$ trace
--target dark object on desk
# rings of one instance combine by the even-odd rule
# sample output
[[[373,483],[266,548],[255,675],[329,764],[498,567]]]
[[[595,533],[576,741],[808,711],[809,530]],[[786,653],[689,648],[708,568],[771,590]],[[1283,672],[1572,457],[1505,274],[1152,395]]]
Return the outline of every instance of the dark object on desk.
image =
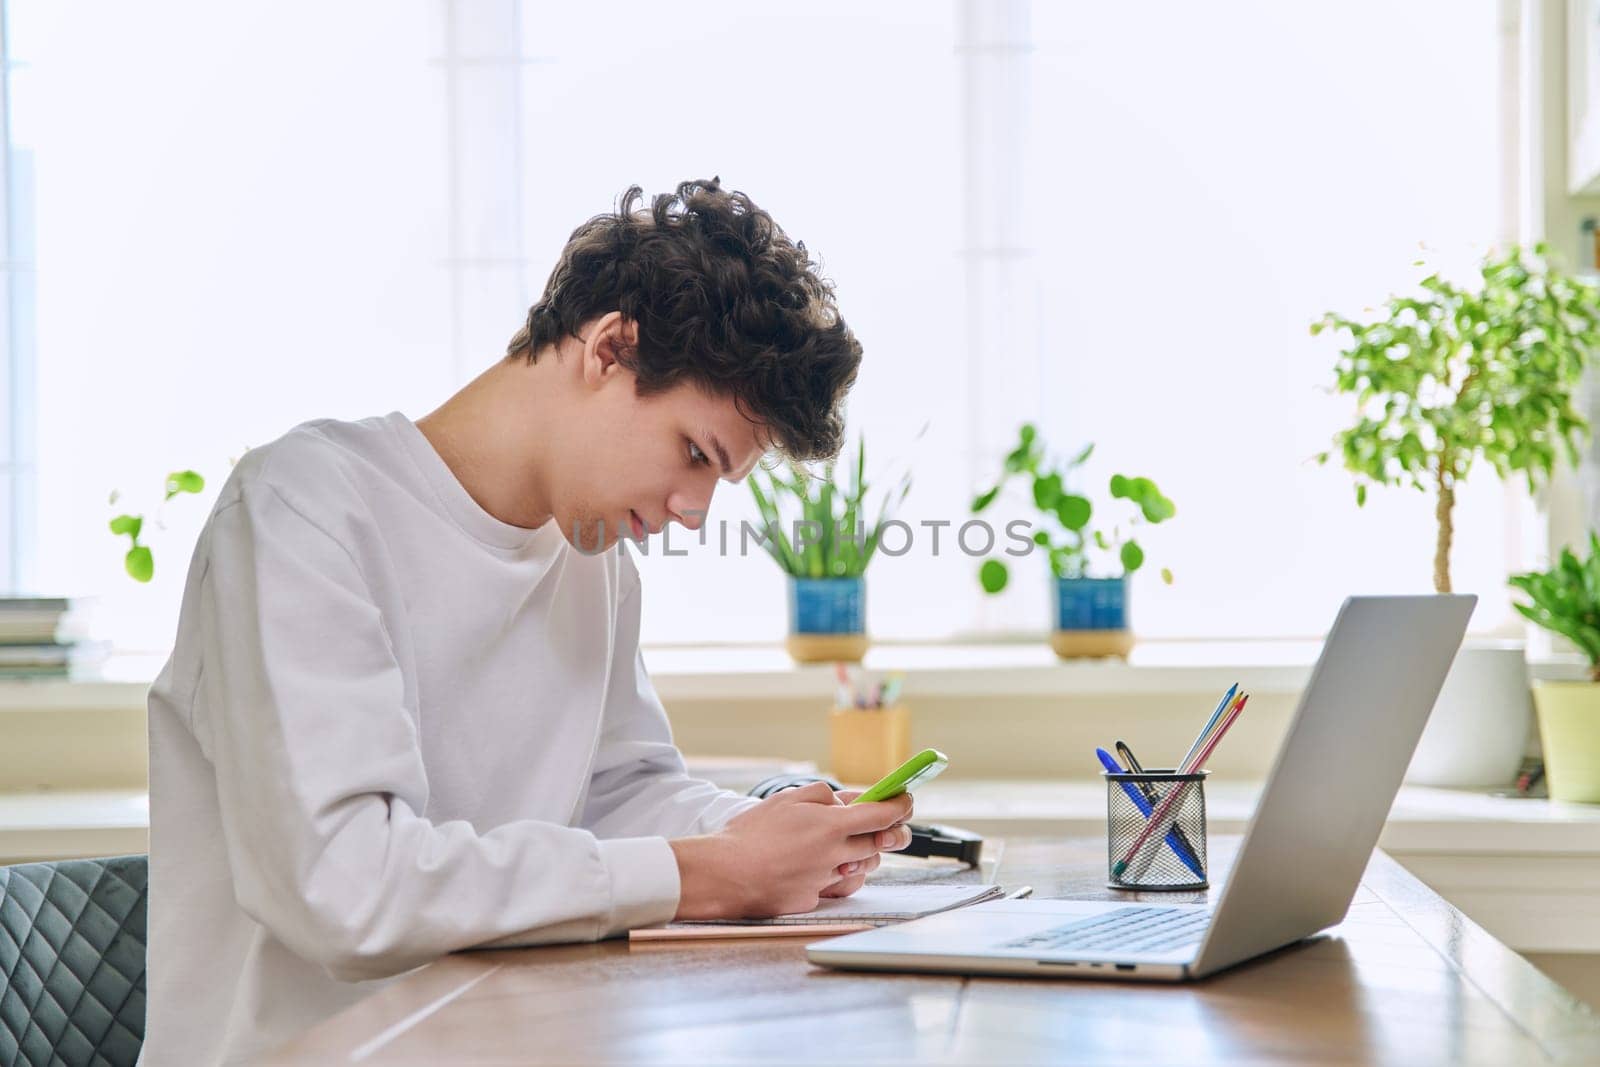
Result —
[[[747,795],[764,799],[784,790],[801,787],[818,782],[823,782],[837,792],[843,788],[841,784],[830,778],[819,776],[795,774],[778,774],[763,780],[749,790]]]
[[[908,824],[912,832],[912,842],[905,848],[899,851],[898,855],[926,858],[938,857],[955,859],[972,868],[977,868],[983,847],[983,837],[969,831],[940,824]]]
[[[911,844],[899,851],[899,855],[923,858],[948,858],[957,860],[973,868],[978,868],[984,840],[979,835],[954,827],[932,824],[907,824],[912,833]],[[749,790],[749,795],[763,799],[783,790],[802,787],[815,782],[824,782],[837,792],[843,786],[829,778],[805,775],[780,774],[765,779]]]

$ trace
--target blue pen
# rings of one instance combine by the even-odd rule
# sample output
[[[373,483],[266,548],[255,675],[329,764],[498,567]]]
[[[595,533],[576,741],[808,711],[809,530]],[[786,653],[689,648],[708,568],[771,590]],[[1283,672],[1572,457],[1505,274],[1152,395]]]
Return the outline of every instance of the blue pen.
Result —
[[[1205,875],[1196,858],[1178,837],[1174,828],[1168,831],[1165,837],[1166,842],[1182,862],[1199,878],[1203,880]],[[1141,813],[1148,819],[1153,813],[1152,806],[1131,782],[1123,781],[1122,786],[1129,797]],[[1095,753],[1107,771],[1113,774],[1128,773],[1104,748],[1096,748]]]

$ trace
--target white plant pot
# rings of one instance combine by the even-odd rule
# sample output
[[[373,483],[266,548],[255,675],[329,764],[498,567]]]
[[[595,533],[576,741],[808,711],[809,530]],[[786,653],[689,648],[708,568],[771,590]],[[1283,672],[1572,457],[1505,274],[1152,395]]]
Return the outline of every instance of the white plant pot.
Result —
[[[1455,788],[1500,787],[1511,784],[1528,745],[1532,720],[1532,700],[1523,645],[1519,642],[1475,642],[1463,646],[1452,665],[1405,776],[1407,784]]]

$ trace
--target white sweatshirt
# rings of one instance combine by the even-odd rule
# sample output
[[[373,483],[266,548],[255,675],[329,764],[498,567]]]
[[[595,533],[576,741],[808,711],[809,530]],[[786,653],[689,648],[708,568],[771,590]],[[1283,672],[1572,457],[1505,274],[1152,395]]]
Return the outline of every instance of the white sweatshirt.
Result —
[[[175,649],[148,696],[151,826],[147,1031],[142,1062],[153,1065],[237,1062],[283,1042],[376,990],[384,979],[466,946],[593,940],[673,917],[680,887],[668,838],[711,831],[754,802],[687,777],[638,649],[640,581],[625,550],[585,556],[568,546],[553,520],[534,532],[502,523],[478,506],[417,428],[399,412],[358,422],[312,421],[247,454],[233,470],[199,539],[187,579]]]

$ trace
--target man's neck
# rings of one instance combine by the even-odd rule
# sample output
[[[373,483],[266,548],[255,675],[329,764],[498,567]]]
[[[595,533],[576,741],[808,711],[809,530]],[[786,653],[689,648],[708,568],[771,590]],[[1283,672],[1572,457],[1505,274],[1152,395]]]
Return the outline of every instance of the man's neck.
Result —
[[[418,420],[415,424],[476,503],[494,518],[513,526],[536,529],[552,518],[543,485],[538,437],[527,429],[541,425],[541,390],[532,387],[537,368],[523,362],[502,360],[474,379],[433,412]]]

